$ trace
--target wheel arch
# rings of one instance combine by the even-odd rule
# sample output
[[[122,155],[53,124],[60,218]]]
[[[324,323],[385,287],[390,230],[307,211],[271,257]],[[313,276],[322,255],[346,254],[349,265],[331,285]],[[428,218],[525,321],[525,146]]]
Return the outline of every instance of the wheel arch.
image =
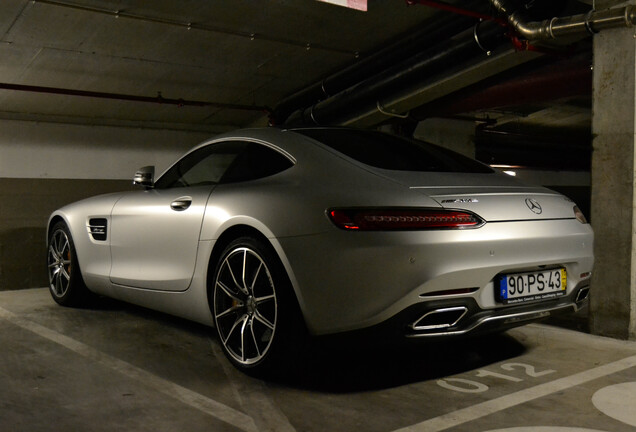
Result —
[[[69,231],[73,244],[77,258],[77,264],[83,279],[86,280],[85,266],[87,246],[87,239],[82,238],[82,218],[75,217],[72,213],[61,211],[58,210],[51,214],[47,225],[45,241],[47,245],[53,229],[59,222],[63,223]]]
[[[212,300],[210,296],[210,285],[213,279],[217,264],[225,248],[233,241],[241,237],[251,237],[256,239],[271,247],[283,268],[292,288],[296,302],[304,319],[302,303],[302,298],[292,269],[280,243],[274,238],[269,238],[256,228],[252,226],[243,224],[238,224],[228,228],[219,236],[214,245],[208,261],[208,265],[206,277],[206,294],[209,306],[212,308]]]
[[[68,222],[62,215],[58,214],[54,214],[49,219],[46,231],[46,239],[47,243],[50,235],[51,235],[51,231],[52,229],[57,223],[62,222],[66,224],[70,231],[70,226]]]
[[[46,230],[47,258],[47,262],[49,277],[49,289],[54,300],[59,304],[63,306],[80,307],[89,306],[94,299],[94,296],[85,284],[82,265],[79,260],[79,254],[77,248],[77,242],[75,242],[71,223],[67,219],[65,214],[56,212],[49,219]],[[67,237],[68,252],[67,263],[63,264],[64,268],[68,265],[66,272],[68,281],[66,289],[62,292],[56,291],[54,294],[53,281],[54,277],[51,273],[51,253],[60,257],[59,252],[53,252],[51,245],[52,239],[58,231],[63,231],[65,237]],[[57,260],[62,258],[52,258],[56,260],[56,265],[62,265],[62,262]],[[53,231],[59,225],[60,229]]]

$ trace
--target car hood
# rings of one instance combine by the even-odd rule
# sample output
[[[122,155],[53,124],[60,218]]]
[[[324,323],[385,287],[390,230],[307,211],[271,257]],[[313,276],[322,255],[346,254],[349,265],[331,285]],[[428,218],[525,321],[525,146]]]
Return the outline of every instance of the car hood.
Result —
[[[569,198],[543,187],[525,185],[510,177],[499,173],[485,174],[459,173],[425,173],[388,171],[382,170],[381,175],[399,183],[413,191],[431,198],[444,208],[468,210],[475,213],[488,222],[495,222],[529,220],[570,219],[576,218],[573,209],[575,205]]]

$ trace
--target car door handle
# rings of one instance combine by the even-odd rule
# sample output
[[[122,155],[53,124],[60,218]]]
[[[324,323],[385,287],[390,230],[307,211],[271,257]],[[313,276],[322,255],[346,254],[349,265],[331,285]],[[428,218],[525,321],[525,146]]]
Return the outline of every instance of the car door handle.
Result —
[[[190,197],[181,197],[171,202],[170,206],[172,210],[177,211],[183,211],[189,208],[192,203],[192,198]]]

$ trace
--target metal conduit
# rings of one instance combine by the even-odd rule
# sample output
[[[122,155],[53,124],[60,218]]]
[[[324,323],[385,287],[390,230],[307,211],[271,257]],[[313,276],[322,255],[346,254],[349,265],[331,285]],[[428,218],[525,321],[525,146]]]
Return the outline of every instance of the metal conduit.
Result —
[[[384,112],[378,103],[379,99],[385,101],[385,105],[390,105],[391,101],[384,100],[399,92],[403,95],[408,91],[431,81],[445,70],[457,65],[460,58],[462,62],[474,62],[484,50],[485,42],[499,46],[503,43],[496,43],[503,36],[504,30],[491,27],[486,33],[482,27],[479,36],[468,35],[462,39],[455,37],[451,45],[442,43],[433,50],[427,50],[415,56],[412,60],[401,63],[354,85],[325,100],[319,100],[312,106],[300,108],[286,120],[285,125],[311,124],[324,125],[344,124],[367,113]],[[507,0],[489,0],[495,9],[506,16],[509,24],[520,37],[530,41],[549,40],[567,36],[583,36],[596,33],[604,29],[633,26],[636,22],[636,7],[630,6],[599,11],[593,10],[587,13],[565,17],[556,17],[541,21],[529,21]],[[485,28],[490,22],[485,22],[480,26]]]
[[[371,55],[362,58],[351,65],[289,96],[281,101],[275,106],[271,119],[272,124],[276,125],[284,123],[290,115],[301,107],[306,107],[337,94],[381,72],[418,54],[422,50],[422,46],[433,40],[437,41],[451,38],[459,32],[474,24],[474,19],[470,17],[454,17],[448,16],[434,22],[400,39]],[[478,2],[472,1],[468,5],[476,4]]]
[[[343,124],[364,112],[382,111],[377,102],[404,89],[418,87],[433,78],[458,65],[458,58],[462,63],[474,62],[477,57],[486,56],[486,52],[506,43],[504,35],[505,29],[492,22],[484,22],[477,27],[467,30],[435,46],[416,55],[348,88],[333,96],[314,105],[296,111],[285,122],[286,127],[304,124],[326,125]]]
[[[59,0],[31,0],[34,4],[37,3],[61,7],[111,16],[115,18],[121,18],[157,24],[179,27],[189,30],[198,30],[245,38],[252,41],[257,40],[262,40],[284,44],[299,47],[303,49],[317,49],[335,53],[354,56],[358,56],[358,53],[332,46],[285,38],[276,35],[257,33],[192,22],[187,22],[142,15],[129,12],[125,10],[116,10],[94,6],[83,5]]]
[[[490,0],[491,4],[500,12],[506,15],[509,23],[521,37],[531,41],[548,40],[566,36],[593,34],[605,29],[621,27],[630,27],[636,24],[636,8],[629,6],[598,11],[592,10],[586,14],[582,14],[565,17],[555,17],[542,21],[528,22],[523,14],[516,10],[508,0]]]
[[[27,92],[75,96],[136,102],[154,103],[168,105],[202,107],[212,107],[224,109],[269,112],[269,108],[264,106],[247,105],[217,102],[198,101],[192,100],[163,98],[160,94],[155,97],[122,94],[59,88],[38,86],[4,83],[0,83],[0,90],[25,91]]]

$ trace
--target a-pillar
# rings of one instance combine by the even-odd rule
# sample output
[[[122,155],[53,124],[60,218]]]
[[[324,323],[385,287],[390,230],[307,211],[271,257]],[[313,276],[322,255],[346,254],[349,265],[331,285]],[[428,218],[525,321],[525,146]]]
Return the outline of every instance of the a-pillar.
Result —
[[[636,92],[636,46],[635,29],[627,27],[602,31],[594,36],[592,137],[593,135],[591,218],[595,234],[595,267],[591,284],[590,307],[590,325],[593,333],[623,339],[636,339],[636,253],[635,196]],[[597,2],[596,10],[618,5],[618,2]]]

